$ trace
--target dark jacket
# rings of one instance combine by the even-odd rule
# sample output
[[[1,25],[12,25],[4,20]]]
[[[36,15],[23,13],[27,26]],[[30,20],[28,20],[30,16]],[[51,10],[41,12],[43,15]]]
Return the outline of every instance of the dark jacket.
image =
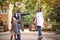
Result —
[[[27,13],[28,14],[24,13],[26,14],[20,13],[20,17],[19,18],[18,13],[15,13],[14,16],[16,19],[17,20],[19,20],[18,23],[21,23],[21,20],[22,16],[30,15]]]

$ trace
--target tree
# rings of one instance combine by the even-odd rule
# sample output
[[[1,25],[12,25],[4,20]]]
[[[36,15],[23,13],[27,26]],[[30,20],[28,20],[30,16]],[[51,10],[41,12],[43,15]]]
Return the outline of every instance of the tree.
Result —
[[[56,25],[52,27],[57,27],[55,29],[56,31],[56,29],[59,30],[60,30],[60,0],[41,0],[41,5],[44,13],[44,17],[47,22],[48,17],[49,18],[53,26],[54,25]]]
[[[15,4],[15,3],[19,1],[20,2],[24,4],[26,6],[22,6],[21,8],[21,12],[25,13],[30,12],[32,12],[32,15],[30,15],[22,17],[22,20],[25,24],[32,23],[33,19],[33,17],[36,15],[34,14],[36,10],[37,2],[36,1],[38,0],[11,0],[13,4]],[[15,5],[14,6],[14,7],[13,11],[16,12],[17,8]],[[24,10],[24,8],[25,8],[25,9]]]

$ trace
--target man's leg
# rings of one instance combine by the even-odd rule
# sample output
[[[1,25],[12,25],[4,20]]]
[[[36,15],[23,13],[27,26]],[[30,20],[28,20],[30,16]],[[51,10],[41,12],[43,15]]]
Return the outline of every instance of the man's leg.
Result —
[[[18,40],[22,39],[20,37],[20,30],[21,24],[18,24],[18,32],[17,36]]]

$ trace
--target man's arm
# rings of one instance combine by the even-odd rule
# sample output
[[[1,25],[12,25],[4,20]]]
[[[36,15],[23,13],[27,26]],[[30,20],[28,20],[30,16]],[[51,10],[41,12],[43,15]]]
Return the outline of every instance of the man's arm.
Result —
[[[21,14],[21,16],[25,16],[31,14],[29,13],[24,13],[26,14]]]

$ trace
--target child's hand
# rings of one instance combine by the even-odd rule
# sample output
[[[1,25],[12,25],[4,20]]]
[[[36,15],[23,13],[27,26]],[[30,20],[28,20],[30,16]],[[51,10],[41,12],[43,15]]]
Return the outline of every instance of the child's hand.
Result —
[[[18,20],[15,21],[18,23]]]

